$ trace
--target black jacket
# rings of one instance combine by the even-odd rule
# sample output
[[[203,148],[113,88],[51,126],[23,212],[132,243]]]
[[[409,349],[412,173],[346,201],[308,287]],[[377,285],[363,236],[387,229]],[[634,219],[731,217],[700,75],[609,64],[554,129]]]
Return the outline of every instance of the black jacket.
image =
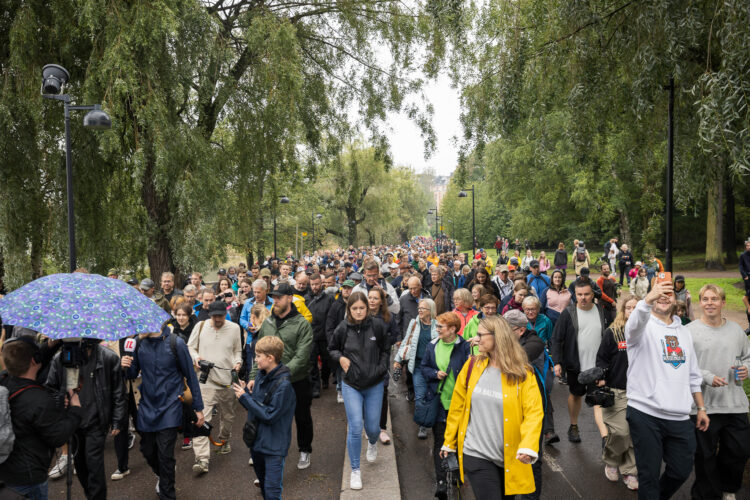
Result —
[[[543,371],[544,363],[544,358],[541,356],[545,349],[544,341],[537,335],[535,331],[527,328],[523,335],[519,338],[519,342],[526,353],[530,363],[536,366],[540,371]]]
[[[609,327],[604,333],[596,358],[596,366],[605,370],[605,380],[608,387],[626,390],[628,362],[626,344],[626,342],[623,331],[618,335],[619,341],[615,339],[614,331]]]
[[[624,252],[620,251],[618,255],[618,266],[622,268],[626,268],[634,266],[633,254],[629,250]]]
[[[326,328],[327,316],[332,304],[334,301],[333,297],[322,291],[317,295],[308,294],[305,298],[306,305],[313,317],[312,325],[313,333],[313,337],[315,341],[326,340]]]
[[[12,451],[7,460],[0,465],[0,481],[17,485],[30,485],[47,481],[47,473],[56,448],[65,444],[80,424],[82,413],[80,408],[74,407],[64,410],[56,405],[53,395],[39,385],[24,390],[9,401],[11,417],[15,439]],[[5,373],[0,377],[0,383],[8,389],[9,396],[26,387],[37,385],[35,381],[10,376]]]
[[[361,324],[352,324],[348,319],[340,324],[335,330],[328,348],[330,354],[334,362],[339,363],[342,356],[348,358],[351,363],[348,370],[342,377],[345,383],[358,390],[363,390],[382,382],[387,371],[389,360],[388,337],[385,324],[380,319],[368,316]]]
[[[739,260],[739,268],[743,281],[746,276],[750,276],[750,251],[745,251],[740,255]]]
[[[94,391],[96,402],[81,401],[81,405],[95,403],[99,422],[105,428],[118,429],[122,431],[127,430],[127,399],[125,395],[125,386],[119,357],[112,350],[97,344],[92,352],[96,357],[95,375],[92,381],[95,385]],[[52,361],[46,385],[55,391],[64,392],[65,388],[65,372],[58,352]]]
[[[551,351],[551,356],[555,365],[560,364],[565,370],[576,371],[580,371],[580,364],[579,360],[577,338],[579,325],[576,311],[577,305],[571,302],[569,306],[564,309],[556,323],[552,336]],[[600,306],[595,305],[600,317],[601,331],[605,332],[605,320],[603,312]]]
[[[556,250],[554,255],[553,264],[555,267],[559,267],[566,266],[568,262],[568,256],[566,250]]]
[[[180,327],[180,326],[176,320],[170,320],[169,323],[173,328],[172,333],[178,335],[187,344],[191,334],[194,327],[198,322],[197,318],[193,315],[189,316],[189,321],[185,328]],[[121,353],[122,351],[122,344],[121,346]]]
[[[340,294],[337,299],[333,300],[328,312],[325,325],[326,339],[329,346],[330,344],[335,330],[342,321],[344,320],[346,311],[346,302]]]

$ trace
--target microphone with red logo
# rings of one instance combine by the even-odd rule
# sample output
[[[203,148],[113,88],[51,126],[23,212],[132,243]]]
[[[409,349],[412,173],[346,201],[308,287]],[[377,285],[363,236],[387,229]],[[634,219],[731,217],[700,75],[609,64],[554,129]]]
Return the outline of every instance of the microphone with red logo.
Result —
[[[132,362],[137,343],[135,337],[132,337],[124,339],[121,355],[122,357],[121,364],[124,369],[130,367]]]

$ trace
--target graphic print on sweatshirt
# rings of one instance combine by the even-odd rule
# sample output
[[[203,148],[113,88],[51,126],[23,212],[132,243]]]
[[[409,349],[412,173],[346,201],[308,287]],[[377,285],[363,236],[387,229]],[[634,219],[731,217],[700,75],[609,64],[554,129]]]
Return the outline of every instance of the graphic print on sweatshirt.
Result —
[[[661,340],[663,355],[663,361],[668,364],[670,364],[676,369],[680,367],[680,365],[684,364],[686,360],[685,354],[683,350],[680,346],[678,337],[673,335],[665,335],[664,339]]]

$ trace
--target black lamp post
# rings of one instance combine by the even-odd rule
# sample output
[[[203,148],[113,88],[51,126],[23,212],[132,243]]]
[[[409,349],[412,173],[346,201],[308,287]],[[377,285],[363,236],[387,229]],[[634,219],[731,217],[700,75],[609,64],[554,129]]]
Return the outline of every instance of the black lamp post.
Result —
[[[322,214],[317,213],[319,214],[313,214],[312,221],[312,252],[314,255],[315,249],[315,220],[318,219],[318,220],[322,218]]]
[[[435,250],[439,252],[439,220],[440,218],[438,214],[438,208],[436,207],[437,208],[432,208],[428,210],[428,215],[432,215],[434,212],[435,216]]]
[[[463,198],[468,196],[467,191],[471,191],[472,195],[472,249],[473,247],[472,260],[476,252],[476,247],[475,224],[475,204],[474,200],[475,196],[475,189],[473,183],[471,188],[464,188],[459,192],[458,197]]]
[[[277,232],[276,211],[276,207],[274,207],[273,218],[273,238],[274,258],[278,260],[277,247]],[[280,203],[285,204],[291,203],[290,202],[289,198],[286,196],[280,196]]]
[[[665,252],[665,267],[668,272],[672,272],[673,251],[672,244],[673,203],[673,177],[674,127],[674,95],[675,89],[674,82],[674,78],[670,76],[669,84],[664,88],[669,91],[668,112],[668,154],[666,178],[666,205]]]
[[[70,95],[61,93],[70,76],[67,70],[61,66],[53,64],[43,66],[41,93],[42,97],[64,102],[66,165],[66,187],[68,219],[69,253],[69,267],[71,274],[77,267],[75,236],[74,205],[72,159],[70,136],[70,111],[90,111],[85,116],[83,122],[84,127],[95,130],[103,130],[111,128],[111,119],[101,108],[101,104],[89,105],[72,105]]]

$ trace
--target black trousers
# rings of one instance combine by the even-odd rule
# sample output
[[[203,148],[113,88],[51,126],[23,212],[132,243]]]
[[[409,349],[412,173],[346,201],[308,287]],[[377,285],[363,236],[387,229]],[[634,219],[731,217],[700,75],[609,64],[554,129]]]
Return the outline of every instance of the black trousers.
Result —
[[[518,495],[519,500],[538,500],[541,498],[542,482],[542,469],[543,447],[543,438],[544,432],[540,433],[538,458],[532,465],[532,471],[535,484],[535,491],[531,493],[527,494]]]
[[[442,460],[439,454],[444,442],[444,437],[446,426],[446,421],[436,421],[433,426],[433,434],[434,438],[433,451],[433,457],[436,481],[437,482],[442,480],[445,481],[447,475],[442,468]]]
[[[663,419],[652,416],[628,406],[626,412],[626,418],[629,424],[631,437],[633,442],[639,482],[638,500],[665,500],[670,498],[688,478],[693,466],[693,458],[696,447],[694,423],[689,419],[680,421]],[[662,459],[666,465],[664,473],[660,475]]]
[[[387,426],[388,406],[388,384],[384,384],[383,398],[381,407],[380,428],[382,430],[386,430]]]
[[[295,419],[297,430],[297,439],[299,451],[310,453],[312,452],[313,431],[313,423],[311,414],[312,394],[312,384],[308,377],[299,381],[292,383],[296,398]]]
[[[621,286],[624,284],[624,280],[626,279],[628,284],[630,284],[631,279],[628,274],[629,270],[630,270],[631,266],[624,265],[618,263],[619,273],[619,283]]]
[[[464,454],[463,457],[463,464],[464,474],[467,478],[471,486],[476,500],[511,500],[515,498],[515,495],[504,495],[504,469],[489,461]]]
[[[137,415],[137,409],[134,396],[132,390],[132,385],[130,385],[130,390],[128,393],[128,400],[127,416],[124,428],[119,434],[114,437],[114,447],[118,465],[118,470],[123,471],[128,470],[129,466],[129,451],[128,446],[130,433],[129,428],[129,419],[131,416],[135,422]]]
[[[154,432],[141,432],[140,450],[152,470],[159,478],[159,498],[162,500],[172,500],[176,498],[175,487],[175,466],[174,449],[178,434],[177,428],[170,428]]]
[[[750,424],[747,414],[711,414],[709,428],[704,432],[696,429],[695,479],[691,491],[691,498],[698,500],[706,500],[721,499],[723,492],[734,493],[738,492],[742,485],[743,471],[750,454]],[[690,417],[694,423],[696,417]]]
[[[74,462],[78,479],[88,500],[104,500],[107,496],[104,462],[104,447],[107,434],[105,429],[98,427],[84,429],[80,428],[75,432],[76,442],[73,449],[75,453]]]
[[[327,347],[327,342],[325,338],[313,340],[310,358],[311,360],[311,372],[312,386],[315,391],[316,388],[319,392],[321,385],[321,381],[329,382],[331,372],[331,359]],[[320,356],[321,362],[321,369],[318,368],[318,356]]]

